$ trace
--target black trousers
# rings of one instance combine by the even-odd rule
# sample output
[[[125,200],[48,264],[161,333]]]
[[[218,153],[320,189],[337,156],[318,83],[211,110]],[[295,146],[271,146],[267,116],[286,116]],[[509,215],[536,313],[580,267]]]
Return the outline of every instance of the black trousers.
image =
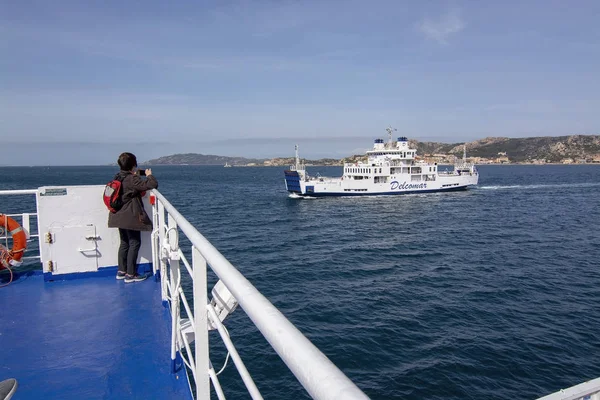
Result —
[[[129,275],[133,275],[137,274],[137,260],[139,251],[141,244],[141,232],[139,231],[123,229],[119,228],[120,240],[120,245],[118,255],[118,271],[125,272]]]

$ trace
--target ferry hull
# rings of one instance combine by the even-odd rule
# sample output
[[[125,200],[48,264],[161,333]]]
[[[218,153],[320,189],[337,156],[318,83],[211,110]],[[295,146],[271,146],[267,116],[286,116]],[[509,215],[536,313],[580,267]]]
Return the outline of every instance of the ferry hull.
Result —
[[[478,175],[439,175],[435,181],[412,183],[405,181],[405,177],[389,182],[376,184],[371,182],[347,180],[340,178],[311,178],[307,180],[303,179],[302,172],[287,170],[285,174],[286,188],[288,192],[300,197],[332,197],[365,196],[385,196],[411,194],[464,191],[470,186],[475,186],[478,182]]]
[[[459,186],[447,188],[433,189],[400,191],[378,192],[317,192],[305,193],[289,190],[287,192],[303,197],[345,197],[368,196],[391,196],[415,194],[445,192],[454,192],[467,190],[469,186],[465,185],[466,186]]]

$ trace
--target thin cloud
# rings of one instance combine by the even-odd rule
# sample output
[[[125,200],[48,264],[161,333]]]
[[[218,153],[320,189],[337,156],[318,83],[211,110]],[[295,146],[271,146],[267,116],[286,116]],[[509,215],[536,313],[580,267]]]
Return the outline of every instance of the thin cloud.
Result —
[[[426,18],[421,21],[417,24],[417,29],[428,38],[436,41],[441,44],[447,44],[449,37],[461,31],[465,28],[465,24],[461,17],[457,11],[451,11],[436,19]]]

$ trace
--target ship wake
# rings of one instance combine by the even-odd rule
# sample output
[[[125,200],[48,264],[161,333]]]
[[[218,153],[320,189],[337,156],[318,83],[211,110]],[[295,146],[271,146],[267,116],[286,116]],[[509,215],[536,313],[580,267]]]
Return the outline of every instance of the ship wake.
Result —
[[[559,184],[545,184],[523,185],[499,185],[483,186],[479,186],[478,189],[483,190],[513,190],[511,189],[522,190],[542,189],[551,188],[579,188],[596,187],[600,186],[600,182],[590,182],[588,183],[581,183]]]

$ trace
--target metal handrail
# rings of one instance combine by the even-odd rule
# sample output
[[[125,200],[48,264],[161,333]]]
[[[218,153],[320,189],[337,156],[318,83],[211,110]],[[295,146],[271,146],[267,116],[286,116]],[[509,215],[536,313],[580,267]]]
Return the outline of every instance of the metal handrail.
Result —
[[[182,216],[160,192],[152,190],[160,204],[190,241],[194,247],[194,251],[198,252],[237,300],[240,306],[307,391],[314,399],[367,399],[368,397],[315,346],[266,298],[192,225]],[[194,298],[196,323],[208,320],[207,309],[202,310],[200,315],[200,307],[196,306],[198,299]],[[193,261],[194,276],[198,276],[199,268]],[[195,294],[197,285],[203,283],[193,280]]]
[[[580,400],[587,399],[591,398],[591,396],[600,394],[600,378],[596,378],[587,382],[567,388],[543,397],[537,399],[540,400]]]
[[[37,189],[26,189],[24,190],[0,190],[0,195],[20,195],[35,194],[39,193]]]
[[[36,212],[13,214],[3,214],[9,217],[20,217],[24,219],[21,224],[26,231],[28,240],[35,239],[40,239],[39,230],[39,217],[36,203]],[[38,193],[38,189],[23,189],[19,190],[0,190],[0,195],[4,196],[19,195],[34,195]],[[29,217],[33,217],[32,216],[37,218],[36,225],[39,233],[34,234],[30,234]],[[33,256],[22,256],[21,261],[41,259],[41,249],[38,245],[37,255]],[[5,233],[4,236],[0,236],[0,242],[2,242],[5,247],[8,247],[8,240],[13,238]],[[27,252],[31,249],[27,249],[25,251]]]

